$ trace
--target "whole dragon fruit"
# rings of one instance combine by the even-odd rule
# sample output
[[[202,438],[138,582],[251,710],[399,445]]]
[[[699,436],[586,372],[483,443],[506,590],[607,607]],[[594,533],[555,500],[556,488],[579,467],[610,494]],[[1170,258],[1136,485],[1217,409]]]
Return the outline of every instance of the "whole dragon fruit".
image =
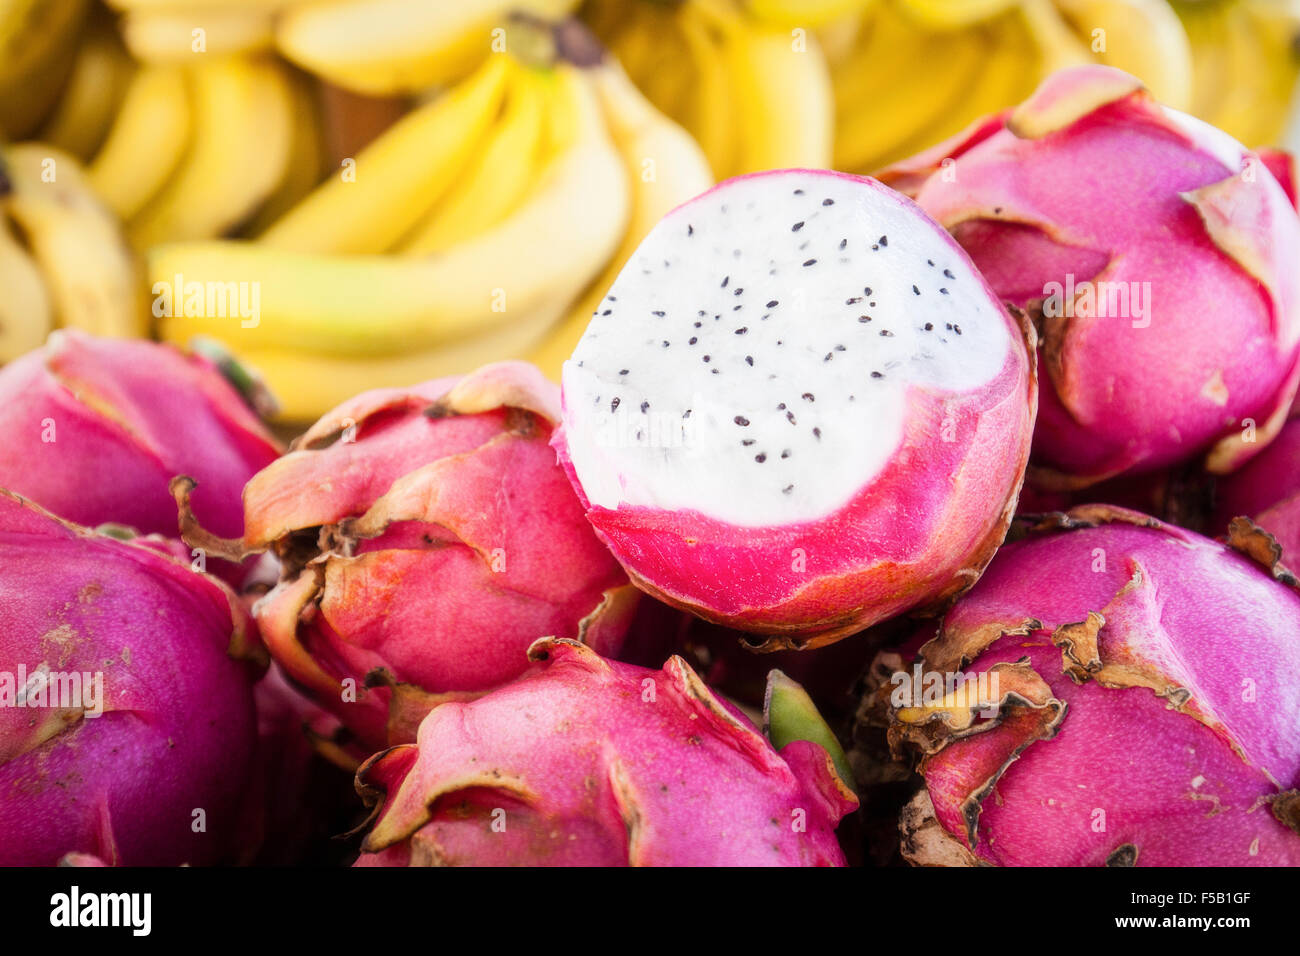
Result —
[[[1282,425],[1300,377],[1300,219],[1269,167],[1280,169],[1274,154],[1262,160],[1213,126],[1157,104],[1136,78],[1109,67],[1085,66],[1054,73],[1028,100],[1005,115],[981,121],[954,139],[880,174],[884,180],[908,192],[963,245],[999,295],[1028,311],[1040,330],[1041,362],[1051,387],[1043,391],[1029,481],[1050,490],[1081,488],[1125,472],[1145,471],[1202,457],[1211,473],[1228,473],[1264,446]]]
[[[1300,572],[1300,418],[1292,418],[1262,452],[1233,474],[1219,478],[1215,487],[1215,531],[1226,531],[1233,517],[1247,516],[1274,537],[1281,550],[1280,560],[1293,571]]]
[[[712,693],[681,658],[671,657],[661,672],[606,660],[577,641],[542,639],[528,651],[534,666],[521,679],[475,701],[440,705],[420,725],[417,743],[399,746],[371,758],[357,773],[358,791],[379,807],[358,865],[844,865],[834,832],[838,820],[858,805],[837,769],[838,746],[798,688],[778,680],[769,699],[769,717],[792,696],[798,739],[776,739],[779,752],[738,711]]]
[[[234,537],[242,532],[241,490],[248,479],[278,456],[279,445],[209,357],[184,355],[170,346],[140,341],[99,339],[71,329],[53,333],[46,345],[0,368],[0,486],[37,502],[68,520],[87,525],[122,524],[146,534],[178,535],[176,508],[167,486],[176,474],[195,475],[200,485],[192,503],[199,518],[216,533]]]
[[[903,611],[941,604],[973,583],[1002,539],[1023,477],[1037,399],[1031,330],[1005,309],[951,238],[905,198],[870,179],[823,171],[783,170],[731,179],[671,212],[646,238],[616,280],[563,372],[563,424],[554,441],[593,525],[638,586],[665,601],[720,624],[766,635],[765,649],[822,645]]]
[[[558,415],[558,390],[534,367],[519,361],[486,366],[469,376],[364,393],[326,414],[294,443],[292,450],[252,478],[244,491],[246,537],[234,543],[215,540],[193,521],[184,503],[189,482],[176,485],[189,543],[236,557],[271,548],[283,564],[281,580],[254,608],[264,640],[289,677],[306,689],[373,750],[411,737],[419,720],[435,702],[478,694],[517,677],[526,667],[525,651],[539,636],[578,636],[612,657],[620,654],[640,597],[591,530],[548,442]]]
[[[904,814],[904,854],[915,862],[1021,865],[1300,865],[1300,594],[1287,571],[1246,555],[1268,556],[1258,533],[1241,526],[1233,548],[1130,511],[1089,505],[1052,517],[1000,551],[977,586],[951,609],[913,667],[902,669],[884,688],[893,706],[889,739],[898,751],[917,754],[927,788]]]
[[[223,585],[168,556],[165,548],[124,542],[63,521],[16,495],[0,490],[0,834],[0,865],[53,865],[70,853],[74,861],[92,856],[110,864],[161,866],[234,862],[252,852],[243,826],[245,781],[252,769],[257,731],[252,689],[264,654],[239,600]]]

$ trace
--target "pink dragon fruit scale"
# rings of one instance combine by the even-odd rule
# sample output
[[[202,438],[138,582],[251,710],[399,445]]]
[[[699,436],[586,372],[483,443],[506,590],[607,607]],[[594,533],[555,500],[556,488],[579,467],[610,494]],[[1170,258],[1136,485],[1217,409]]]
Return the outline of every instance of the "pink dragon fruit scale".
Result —
[[[1300,219],[1270,168],[1282,173],[1281,156],[1252,154],[1220,130],[1156,102],[1136,78],[1107,66],[1085,66],[1057,72],[1009,114],[983,120],[955,138],[879,175],[907,192],[963,245],[999,296],[1027,310],[1038,326],[1045,379],[1028,481],[1049,491],[1075,490],[1126,472],[1140,472],[1201,459],[1212,473],[1228,473],[1263,448],[1284,422],[1300,376]]]
[[[648,235],[617,278],[563,371],[563,426],[554,443],[594,526],[638,586],[662,600],[723,626],[762,635],[762,649],[816,647],[900,613],[938,608],[971,585],[1004,537],[1028,459],[1037,392],[1032,329],[1006,309],[952,238],[907,199],[872,180],[820,170],[791,169],[734,178],[672,211]]]
[[[270,548],[282,562],[281,579],[254,607],[264,640],[288,676],[343,722],[371,751],[412,738],[419,720],[436,702],[479,694],[519,676],[526,666],[525,651],[539,636],[579,637],[612,657],[630,649],[625,643],[640,597],[591,530],[548,442],[558,414],[558,389],[530,364],[509,361],[484,367],[468,376],[364,393],[326,414],[295,442],[290,452],[253,477],[245,489],[244,540],[219,542],[192,521],[185,503],[189,483],[175,483],[190,544],[238,556]]]
[[[71,521],[91,526],[109,523],[125,525],[142,533],[178,537],[176,507],[168,490],[169,481],[178,474],[192,475],[200,482],[192,503],[199,518],[218,535],[237,536],[242,532],[241,491],[247,479],[276,458],[282,450],[238,391],[227,381],[219,367],[225,358],[182,354],[171,346],[139,341],[100,339],[72,330],[54,332],[45,345],[0,369],[0,485]]]
[[[1275,538],[1281,562],[1293,571],[1300,573],[1300,416],[1289,420],[1280,433],[1262,452],[1233,474],[1218,479],[1215,486],[1215,509],[1214,532],[1225,533],[1233,519],[1241,516],[1248,517]]]
[[[999,551],[980,582],[953,607],[911,668],[903,668],[880,690],[892,703],[890,741],[898,753],[916,756],[927,786],[903,812],[904,855],[920,864],[1205,866],[1300,865],[1300,599],[1293,576],[1272,562],[1267,538],[1243,523],[1228,546],[1122,508],[1093,505],[1054,515]]]
[[[48,865],[97,859],[111,865],[176,866],[239,862],[255,849],[245,828],[245,783],[253,769],[257,730],[252,689],[266,658],[240,600],[214,577],[195,572],[152,542],[143,547],[71,524],[12,494],[0,490],[0,834],[0,865]]]
[[[543,639],[528,651],[534,664],[522,678],[473,702],[443,704],[422,720],[417,741],[373,756],[357,773],[358,791],[377,807],[374,825],[363,842],[362,866],[455,865],[544,865],[773,866],[844,865],[834,827],[858,802],[842,777],[843,754],[801,688],[777,677],[768,701],[769,743],[734,706],[715,696],[680,657],[672,657],[661,671],[615,663],[574,641]]]

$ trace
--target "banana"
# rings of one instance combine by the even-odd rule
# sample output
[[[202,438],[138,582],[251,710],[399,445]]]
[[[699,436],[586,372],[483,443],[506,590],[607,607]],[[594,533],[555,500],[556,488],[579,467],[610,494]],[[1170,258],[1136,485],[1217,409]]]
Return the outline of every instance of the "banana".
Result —
[[[739,91],[737,119],[738,154],[732,170],[714,170],[720,176],[784,167],[825,167],[831,164],[834,118],[834,102],[827,64],[812,33],[758,27],[740,16],[723,0],[692,0],[722,33],[722,51],[734,88]]]
[[[469,174],[452,192],[437,203],[424,220],[399,247],[399,251],[410,254],[439,252],[484,232],[506,219],[525,197],[538,167],[544,140],[543,117],[546,94],[537,69],[515,64],[503,115]]]
[[[87,0],[9,0],[0,6],[0,138],[21,139],[33,134],[56,101],[74,62],[74,51],[82,29]]]
[[[122,103],[104,142],[87,169],[87,180],[108,206],[124,221],[134,217],[159,190],[180,163],[190,139],[191,115],[185,72],[178,67],[144,64],[137,70],[125,92]]]
[[[298,71],[292,71],[288,77],[292,114],[289,154],[282,179],[271,195],[245,227],[244,234],[251,236],[260,235],[315,188],[325,175],[324,158],[325,154],[320,107],[310,78]]]
[[[276,42],[283,55],[305,69],[347,89],[374,95],[419,91],[423,88],[455,82],[473,70],[491,52],[500,48],[495,44],[502,36],[508,41],[507,15],[514,9],[548,18],[564,15],[577,5],[575,0],[337,0],[288,9],[277,23]],[[493,36],[499,28],[506,32]]]
[[[597,278],[593,280],[563,322],[547,336],[546,341],[528,357],[557,381],[563,361],[567,360],[612,283],[647,233],[672,209],[708,189],[713,183],[710,165],[699,145],[686,131],[663,115],[640,93],[617,63],[611,62],[599,66],[596,81],[605,115],[632,186],[631,218],[619,248]]]
[[[163,324],[164,335],[183,341],[198,333],[228,341],[237,351],[251,346],[267,351],[310,347],[324,354],[371,356],[426,349],[534,315],[558,302],[568,305],[608,260],[623,233],[628,218],[628,182],[618,154],[607,135],[593,88],[580,70],[557,66],[557,78],[579,117],[574,143],[550,163],[530,197],[506,222],[440,255],[423,257],[302,253],[247,243],[217,241],[173,244],[152,249],[149,258],[149,275],[156,281],[212,282],[245,281],[259,290],[260,308],[257,330],[233,334],[228,319],[217,316],[173,316]]]
[[[3,200],[4,209],[20,227],[48,283],[58,323],[102,336],[139,337],[147,334],[147,324],[137,264],[124,241],[117,221],[95,196],[74,157],[44,143],[24,143],[7,147],[3,157],[10,190]]]
[[[755,19],[765,24],[781,27],[819,28],[855,14],[862,13],[876,4],[880,0],[744,0],[744,9]]]
[[[210,10],[132,10],[123,16],[121,29],[126,46],[139,61],[159,63],[192,63],[198,56],[254,53],[269,49],[273,44],[273,20],[271,12],[255,9],[230,9],[217,7]]]
[[[0,289],[4,290],[0,298],[0,363],[6,363],[41,345],[54,326],[53,308],[45,281],[38,266],[32,257],[13,235],[6,219],[0,215]]]
[[[1038,71],[1040,79],[1057,70],[1094,62],[1089,49],[1075,34],[1051,0],[1022,0],[1021,10],[1038,48]]]
[[[1192,63],[1190,42],[1178,17],[1165,0],[1056,0],[1056,4],[1073,27],[1099,56],[1101,61],[1138,76],[1162,103],[1178,109],[1188,109],[1192,95]],[[1104,41],[1104,49],[1097,49]]]
[[[998,16],[1015,7],[1019,0],[893,0],[902,12],[922,26],[934,30],[962,29]]]
[[[452,341],[435,348],[375,357],[352,357],[312,352],[306,349],[240,349],[240,359],[261,375],[278,402],[277,421],[307,423],[351,397],[372,388],[404,386],[446,376],[465,374],[485,364],[528,353],[561,316],[565,305],[558,301],[536,313],[478,335]]]
[[[687,5],[679,11],[678,22],[690,59],[695,69],[696,91],[684,113],[671,111],[656,100],[656,105],[672,116],[679,116],[703,148],[715,177],[719,179],[726,178],[739,164],[739,130],[735,119],[739,112],[739,100],[746,93],[735,86],[719,43],[713,36],[713,25],[695,6]]]
[[[905,94],[868,98],[869,112],[851,117],[847,123],[841,115],[836,127],[835,162],[841,168],[870,171],[933,143],[929,131],[956,113],[965,113],[968,98],[989,66],[990,37],[983,26],[943,32],[925,32],[899,19],[877,23],[880,34],[875,40],[891,42],[893,26],[921,35],[915,38],[927,51],[924,59],[915,61],[907,76]],[[943,63],[943,69],[932,69],[930,63]],[[881,10],[882,18],[893,15]]]
[[[63,149],[83,161],[88,160],[102,142],[110,127],[135,68],[111,24],[95,22],[78,48],[72,68],[58,102],[38,133],[37,138]]]
[[[193,136],[189,150],[163,188],[128,225],[128,235],[138,249],[162,242],[222,235],[247,219],[282,179],[288,158],[292,119],[289,88],[281,65],[262,58],[224,57],[203,61],[189,71],[193,92]]]
[[[1222,127],[1224,120],[1224,105],[1228,96],[1227,84],[1229,58],[1226,46],[1223,42],[1228,29],[1223,17],[1229,5],[1223,1],[1208,3],[1199,1],[1180,3],[1174,8],[1180,17],[1189,40],[1193,63],[1192,111],[1206,121]]]
[[[490,57],[478,72],[444,96],[413,111],[359,153],[353,166],[332,176],[274,224],[260,237],[265,245],[286,251],[366,254],[386,251],[405,235],[449,188],[468,163],[499,109],[511,60],[505,53]]]

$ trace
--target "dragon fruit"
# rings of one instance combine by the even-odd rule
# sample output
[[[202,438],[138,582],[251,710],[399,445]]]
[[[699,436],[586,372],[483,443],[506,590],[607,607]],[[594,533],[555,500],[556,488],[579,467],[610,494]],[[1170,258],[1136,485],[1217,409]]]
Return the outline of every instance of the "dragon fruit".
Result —
[[[187,542],[237,558],[271,548],[283,564],[281,580],[254,608],[265,641],[287,674],[373,750],[412,738],[420,718],[437,702],[479,694],[517,677],[526,668],[525,650],[540,636],[580,637],[610,657],[623,653],[640,597],[591,530],[548,442],[558,415],[558,390],[534,367],[517,361],[485,366],[469,376],[364,393],[328,413],[295,442],[291,451],[252,478],[244,491],[246,537],[234,542],[216,540],[194,521],[185,505],[189,482],[176,482]]]
[[[1261,159],[1212,126],[1156,103],[1135,78],[1107,66],[1084,66],[1055,73],[1028,100],[1007,114],[981,121],[959,136],[880,175],[909,193],[963,245],[999,295],[1027,310],[1038,326],[1042,363],[1052,387],[1044,390],[1029,474],[1030,483],[1051,490],[1078,489],[1119,474],[1145,471],[1201,458],[1212,473],[1228,473],[1260,450],[1281,427],[1300,378],[1300,276],[1300,219],[1269,167],[1282,170],[1277,154]]]
[[[763,635],[762,649],[823,645],[900,612],[939,605],[970,585],[1002,540],[1026,465],[1036,403],[1032,331],[1004,308],[950,237],[903,197],[872,180],[825,171],[782,170],[732,179],[673,211],[645,239],[615,282],[563,372],[563,423],[555,444],[593,525],[638,586],[658,598],[717,623]]]
[[[575,641],[542,639],[527,652],[534,665],[520,680],[470,703],[443,703],[422,720],[417,741],[371,757],[357,774],[358,791],[378,808],[358,865],[842,865],[844,859],[834,836],[835,824],[858,803],[837,769],[838,746],[798,688],[778,679],[769,700],[768,715],[783,724],[770,745],[733,706],[715,696],[680,657],[671,657],[661,671],[612,662]]]
[[[952,608],[915,663],[882,689],[893,698],[891,742],[899,752],[917,754],[927,788],[904,814],[905,853],[918,863],[988,863],[1008,865],[1300,865],[1300,595],[1290,574],[1273,564],[1259,533],[1241,526],[1230,547],[1134,512],[1091,505],[1049,518],[1000,551],[979,583]]]
[[[1274,537],[1281,550],[1281,561],[1292,570],[1300,573],[1300,418],[1292,418],[1273,441],[1258,455],[1239,470],[1218,480],[1215,489],[1215,531],[1225,531],[1234,517],[1247,516]]]
[[[241,491],[246,481],[280,454],[280,446],[210,358],[183,355],[171,346],[139,341],[100,339],[70,329],[54,333],[45,345],[0,369],[0,485],[74,522],[92,526],[108,523],[126,525],[144,534],[178,535],[177,514],[167,483],[182,472],[199,480],[193,503],[198,517],[216,533],[234,537],[242,532]]]
[[[252,850],[242,826],[245,781],[253,767],[257,731],[252,689],[265,655],[239,599],[223,584],[167,556],[163,548],[138,546],[68,523],[15,495],[0,490],[0,834],[0,865],[53,865],[68,854],[123,865],[207,864],[242,860]]]

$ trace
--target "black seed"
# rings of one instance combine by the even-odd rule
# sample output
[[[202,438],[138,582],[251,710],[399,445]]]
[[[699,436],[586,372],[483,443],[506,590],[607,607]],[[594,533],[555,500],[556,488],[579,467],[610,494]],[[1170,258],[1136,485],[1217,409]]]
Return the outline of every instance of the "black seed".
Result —
[[[820,440],[821,434],[820,427],[814,427],[812,430],[813,435]]]
[[[828,352],[824,358],[824,362],[828,362],[832,359],[833,353]]]
[[[643,431],[638,429],[636,433],[636,440],[641,441],[644,437]]]
[[[933,331],[933,323],[928,322],[923,326],[924,330],[929,331]]]
[[[765,307],[770,309],[774,308],[779,304],[778,300],[771,300],[767,302]]]
[[[880,246],[887,247],[888,243],[886,235],[882,235],[878,241]]]
[[[950,279],[955,279],[954,274],[950,270],[946,269],[942,271],[944,276]]]
[[[611,402],[611,412],[615,412],[621,401],[619,397],[614,397]]]
[[[667,340],[663,340],[662,343],[662,348],[666,348],[670,347],[670,342]]]
[[[873,244],[871,248],[872,248],[873,251],[878,251],[880,247],[878,244]]]
[[[810,266],[816,263],[817,259],[810,259],[803,262],[802,265],[806,267]]]
[[[767,457],[765,453],[760,453],[755,456],[755,461],[759,463],[764,463]]]
[[[841,344],[834,346],[834,351],[842,352],[846,350],[845,346]]]
[[[784,410],[787,408],[786,403],[781,403],[777,405],[778,410]]]
[[[919,288],[915,285],[912,286],[912,287],[914,294],[919,296],[920,292]]]
[[[872,295],[872,289],[869,287],[864,287],[864,295],[868,297]]]
[[[793,483],[782,489],[784,494],[790,494],[794,487]]]
[[[733,293],[736,297],[742,294],[744,290],[743,287],[738,287]]]
[[[738,311],[742,309],[744,305],[737,304],[739,305],[734,306],[733,311]]]
[[[613,302],[613,301],[617,301],[616,297],[613,295],[608,295],[606,300]]]
[[[942,287],[938,290],[941,294],[948,295],[949,291],[946,287]]]
[[[865,315],[860,315],[858,319],[859,323],[868,323],[872,321],[872,319],[870,316],[863,314]]]
[[[711,369],[712,374],[719,374],[719,370],[720,369],[715,368]]]
[[[682,417],[684,420],[689,418],[692,412],[692,409],[687,409],[684,413]]]
[[[781,458],[784,459],[789,458],[792,452],[788,449],[784,449],[781,454]]]
[[[833,199],[827,198],[822,201],[822,206],[830,206],[834,204]]]
[[[804,190],[800,189],[795,189],[794,192],[795,195],[802,195],[804,194]]]
[[[893,337],[892,331],[886,329],[882,329],[879,334],[883,337]]]
[[[754,361],[752,356],[746,356],[745,360],[747,364],[752,367],[754,365]]]
[[[792,425],[797,424],[795,417],[791,411],[787,411],[786,415],[787,419]]]
[[[696,314],[700,317],[704,317],[708,314],[703,310],[699,310]]]
[[[689,224],[688,225],[688,236],[692,236],[693,234],[693,225]]]
[[[747,331],[747,327],[741,327],[734,330],[734,334],[739,335],[744,335]]]
[[[743,427],[747,427],[750,423],[748,419],[742,416],[735,416],[733,420],[735,424]]]
[[[643,414],[648,412],[649,405],[649,401],[643,401],[640,406],[640,409]]]
[[[665,312],[661,310],[652,311],[652,315],[659,317],[665,317]]]
[[[756,440],[752,439],[744,439],[741,443],[743,447],[749,447],[756,443]]]
[[[994,207],[993,211],[996,216],[1002,212],[1002,207],[998,206]]]
[[[945,323],[945,328],[950,331],[953,329],[953,325],[950,323]]]
[[[871,377],[876,379],[883,378],[883,374],[878,371],[871,371]]]
[[[729,276],[727,276],[722,280],[721,287],[726,288],[729,282]]]
[[[692,325],[696,328],[700,328],[702,327],[702,323],[698,321],[697,321]]]
[[[629,370],[627,369],[622,369],[619,373],[620,376],[625,376],[629,374]]]
[[[801,396],[805,400],[811,402],[815,401],[814,394],[810,392],[806,392]]]
[[[856,304],[862,301],[862,297],[858,296],[859,297],[852,297],[846,300],[846,305],[851,305]]]
[[[601,313],[603,316],[607,316],[611,314],[613,310],[607,309]]]
[[[699,338],[692,336],[689,340],[688,344],[693,345],[697,344]]]
[[[958,335],[962,335],[959,325],[954,324],[953,331]]]
[[[711,361],[711,356],[706,354],[702,357],[703,362],[707,363]]]
[[[847,244],[847,239],[842,239],[838,249],[842,250],[846,248]]]
[[[792,232],[797,232],[805,225],[804,221],[796,222],[792,227]]]
[[[761,316],[760,321],[762,321],[766,320],[770,318],[770,312],[769,314],[765,314]]]

